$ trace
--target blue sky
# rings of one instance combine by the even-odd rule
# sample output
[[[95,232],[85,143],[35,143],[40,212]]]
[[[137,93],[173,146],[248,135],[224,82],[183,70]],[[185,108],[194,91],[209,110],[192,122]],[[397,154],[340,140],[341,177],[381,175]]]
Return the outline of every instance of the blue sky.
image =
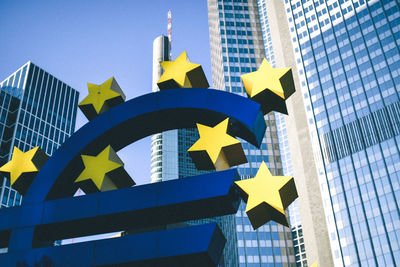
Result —
[[[30,60],[63,81],[80,91],[80,101],[87,95],[87,82],[99,84],[114,76],[129,99],[151,92],[152,52],[152,45],[154,38],[161,34],[167,34],[167,10],[172,9],[172,54],[173,60],[185,49],[191,61],[202,65],[210,84],[212,83],[207,8],[206,0],[186,1],[160,1],[106,0],[70,0],[66,1],[52,0],[29,1],[11,0],[0,0],[0,15],[0,81]],[[138,184],[147,183],[150,179],[150,139],[146,138],[122,150],[118,153],[124,161],[127,170]],[[88,121],[79,110],[78,110],[76,130]]]

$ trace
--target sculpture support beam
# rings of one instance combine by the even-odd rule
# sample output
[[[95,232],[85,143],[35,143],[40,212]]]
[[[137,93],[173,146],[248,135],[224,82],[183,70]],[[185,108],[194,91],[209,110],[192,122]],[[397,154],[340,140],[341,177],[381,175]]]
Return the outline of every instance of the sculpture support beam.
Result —
[[[17,250],[26,249],[32,245],[37,247],[45,246],[55,240],[126,230],[133,230],[166,225],[181,222],[236,213],[240,200],[239,193],[233,183],[240,178],[235,168],[230,170],[201,175],[163,182],[86,195],[80,197],[59,199],[36,204],[0,209],[0,217],[11,219],[0,221],[0,233],[7,233],[8,230],[13,229],[11,241],[8,247],[11,252]],[[36,227],[35,231],[27,232],[32,227]],[[0,240],[1,243],[7,243],[6,240]],[[8,235],[0,235],[6,239]]]
[[[36,264],[43,264],[43,266],[70,266],[79,267],[112,265],[113,266],[139,265],[140,266],[164,266],[168,267],[179,266],[196,266],[201,267],[206,266],[216,266],[221,255],[226,241],[221,231],[215,223],[209,224],[165,230],[125,236],[118,238],[113,238],[68,245],[33,249],[28,251],[24,250],[0,254],[0,262],[1,266],[20,266],[17,264],[27,264],[27,266],[36,266]],[[171,240],[174,240],[174,246],[171,246]]]

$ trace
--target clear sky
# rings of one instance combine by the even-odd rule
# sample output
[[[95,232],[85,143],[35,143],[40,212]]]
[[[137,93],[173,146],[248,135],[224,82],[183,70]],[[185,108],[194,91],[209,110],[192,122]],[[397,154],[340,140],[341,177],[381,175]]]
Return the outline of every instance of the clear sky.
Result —
[[[129,100],[129,99],[151,92],[152,56],[152,44],[154,39],[161,34],[167,35],[167,11],[172,9],[172,54],[173,60],[185,49],[191,61],[202,65],[210,84],[212,83],[207,8],[207,0],[181,1],[154,0],[150,1],[120,0],[70,0],[66,1],[54,0],[27,1],[19,0],[0,0],[0,82],[29,60],[36,64],[79,91],[81,101],[87,94],[87,82],[99,84],[114,76]],[[125,163],[125,168],[138,184],[147,183],[150,179],[150,139],[146,138],[129,146],[118,153]],[[88,121],[78,109],[76,130]]]

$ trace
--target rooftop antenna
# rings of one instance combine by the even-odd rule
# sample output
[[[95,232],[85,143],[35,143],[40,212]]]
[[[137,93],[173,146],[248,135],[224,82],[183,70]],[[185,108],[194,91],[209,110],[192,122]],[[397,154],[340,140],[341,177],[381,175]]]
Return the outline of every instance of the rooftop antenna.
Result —
[[[167,26],[168,32],[169,48],[169,60],[172,60],[172,54],[171,50],[172,52],[171,41],[172,28],[171,15],[171,10],[169,10],[168,13],[168,28]]]

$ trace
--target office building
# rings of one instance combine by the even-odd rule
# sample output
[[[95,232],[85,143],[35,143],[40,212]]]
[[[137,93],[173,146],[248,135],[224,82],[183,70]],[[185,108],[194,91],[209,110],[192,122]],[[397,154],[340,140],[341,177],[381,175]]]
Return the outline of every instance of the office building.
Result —
[[[197,129],[177,129],[163,132],[153,135],[151,139],[151,182],[158,182],[187,177],[202,174],[208,172],[197,170],[188,153],[188,149],[199,139],[199,135]],[[233,267],[238,265],[237,244],[235,232],[236,227],[233,214],[219,217],[186,222],[189,224],[200,224],[212,222],[216,222],[219,226],[224,234],[227,240],[219,266]],[[153,45],[153,82],[152,91],[159,91],[157,83],[163,72],[160,62],[170,60],[170,43],[168,37],[161,35],[154,40]]]
[[[151,139],[151,181],[156,182],[163,181],[206,173],[206,171],[198,171],[187,152],[190,147],[199,137],[196,129],[179,129],[167,131],[153,135]],[[161,35],[154,40],[153,45],[153,65],[152,88],[153,92],[159,91],[157,83],[163,72],[163,70],[160,64],[163,61],[170,61],[170,43],[168,37]]]
[[[257,70],[265,55],[257,1],[253,0],[208,0],[208,7],[213,85],[215,89],[224,90],[247,97],[239,75]],[[254,231],[251,226],[245,212],[245,204],[242,203],[236,217],[239,259],[240,266],[296,266],[291,231],[290,229],[272,222],[265,225]],[[267,130],[260,149],[246,143],[242,144],[249,163],[237,167],[242,179],[254,177],[262,161],[265,161],[268,167],[274,175],[283,175],[283,169],[279,145],[276,114],[270,113],[265,116]]]
[[[309,129],[310,137],[308,141],[312,146],[327,225],[329,243],[327,247],[331,249],[335,266],[400,266],[400,222],[399,218],[400,190],[399,184],[400,164],[400,104],[399,99],[400,66],[399,62],[400,26],[400,7],[398,1],[329,1],[321,0],[315,1],[285,0],[281,8],[276,8],[279,1],[265,1],[268,5],[275,6],[275,19],[281,22],[274,30],[277,37],[285,23],[289,37],[281,39],[282,43],[292,43],[293,60],[297,66],[298,80],[303,99],[298,99],[298,103],[302,102],[306,109],[304,124],[294,123],[302,129]],[[304,233],[306,242],[307,259],[314,252],[307,247],[307,233]],[[299,147],[305,147],[304,139],[300,139]],[[306,222],[302,217],[303,230],[307,229]]]
[[[151,182],[160,182],[164,180],[176,179],[178,176],[178,142],[177,140],[178,130],[172,130],[153,135],[151,138]],[[153,58],[152,89],[153,92],[159,91],[157,83],[163,72],[160,62],[170,60],[169,56],[170,54],[170,47],[168,37],[161,35],[156,38],[153,42]]]
[[[74,131],[75,125],[77,104],[79,96],[77,91],[33,63],[28,62],[0,83],[0,165],[4,164],[10,160],[14,145],[25,152],[39,145],[50,156]],[[1,207],[7,207],[21,204],[22,198],[16,191],[10,188],[10,180],[1,176],[1,184],[0,193]]]

